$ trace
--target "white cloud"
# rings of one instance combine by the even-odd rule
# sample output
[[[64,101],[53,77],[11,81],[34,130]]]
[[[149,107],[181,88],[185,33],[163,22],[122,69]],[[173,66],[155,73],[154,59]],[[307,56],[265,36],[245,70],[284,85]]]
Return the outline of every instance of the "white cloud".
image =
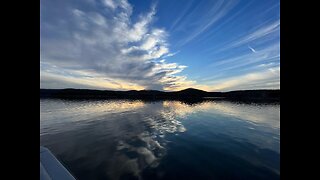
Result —
[[[113,10],[115,10],[117,8],[121,8],[126,10],[130,12],[131,12],[132,8],[128,2],[126,1],[128,0],[104,0],[102,1],[105,6],[112,9]]]
[[[114,0],[104,0],[103,3],[104,1],[104,5],[106,5],[106,6],[111,8],[114,9],[116,8],[116,4],[112,1]]]
[[[101,89],[153,89],[176,90],[192,87],[213,91],[212,86],[221,90],[245,87],[275,87],[279,85],[277,70],[271,69],[279,64],[272,64],[274,59],[279,59],[279,44],[273,44],[266,48],[258,47],[259,52],[249,46],[254,53],[246,54],[235,57],[222,57],[213,61],[214,63],[208,66],[222,79],[217,81],[211,75],[208,83],[201,85],[192,80],[187,79],[186,75],[178,75],[188,66],[166,62],[165,58],[173,56],[179,52],[171,53],[167,39],[168,35],[165,29],[154,27],[153,22],[156,15],[156,7],[152,6],[149,12],[143,14],[133,19],[133,7],[125,0],[104,0],[102,8],[93,1],[75,1],[71,0],[58,3],[52,3],[41,13],[47,13],[45,18],[41,18],[41,87],[88,87],[95,87]],[[197,25],[182,43],[189,42],[221,19],[235,6],[237,2],[229,2],[217,1],[212,9],[208,12],[203,14],[203,19],[192,24]],[[266,36],[278,31],[280,21],[260,28],[230,45],[238,46]],[[261,75],[257,72],[252,74],[238,74],[239,78],[220,76],[221,72],[242,68],[247,65],[253,65],[265,70]],[[182,13],[181,17],[174,26],[178,29],[187,22],[191,22],[195,17],[193,11],[186,15]],[[59,11],[50,11],[50,8],[59,9]],[[261,77],[266,74],[266,78]]]
[[[50,14],[52,21],[46,21],[46,24],[50,24],[51,29],[46,29],[46,36],[41,36],[41,64],[48,63],[56,67],[51,66],[50,71],[58,74],[50,73],[50,79],[61,80],[68,82],[86,84],[99,87],[112,88],[118,87],[115,81],[111,82],[110,79],[116,80],[123,87],[133,88],[131,86],[125,86],[126,83],[132,83],[137,87],[141,87],[155,89],[165,89],[172,85],[161,80],[168,76],[179,77],[175,75],[181,71],[186,67],[175,64],[168,64],[163,61],[159,67],[154,61],[163,56],[170,55],[167,40],[167,32],[163,29],[152,27],[152,22],[156,13],[156,9],[153,4],[149,13],[139,15],[137,21],[132,21],[132,6],[125,0],[114,1],[112,0],[104,0],[103,3],[106,8],[100,9],[95,6],[90,6],[90,8],[73,7],[61,8],[63,16],[60,13]],[[82,74],[90,71],[92,77],[97,79],[98,84],[85,78],[88,78]],[[65,26],[59,26],[54,19],[63,19],[66,21]],[[71,75],[62,78],[62,73]],[[49,77],[47,72],[41,76]],[[63,13],[63,11],[70,11],[71,8],[71,13]],[[176,78],[176,80],[180,80],[184,78]],[[40,70],[45,71],[46,67]],[[169,68],[165,66],[173,66]],[[43,79],[42,83],[46,83]]]
[[[258,89],[265,88],[263,89],[274,88],[280,88],[280,67],[278,66],[279,67],[270,68],[266,70],[257,72],[254,72],[239,76],[229,78],[221,79],[218,81],[214,81],[210,83],[208,83],[211,87],[211,91],[223,91],[238,90],[242,88],[245,89]]]
[[[148,37],[145,41],[141,46],[141,49],[145,50],[149,50],[153,48],[157,43],[157,40],[153,37]]]

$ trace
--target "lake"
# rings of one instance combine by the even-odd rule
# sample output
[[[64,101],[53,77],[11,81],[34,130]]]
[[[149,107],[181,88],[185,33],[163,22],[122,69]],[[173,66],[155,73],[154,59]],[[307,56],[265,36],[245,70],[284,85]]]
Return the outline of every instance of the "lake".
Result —
[[[117,100],[81,100],[74,101],[66,100],[40,99],[40,145],[47,147],[78,180],[93,180],[107,179],[111,180],[134,179],[152,180],[163,179],[180,179],[264,179],[269,180],[280,179],[280,104],[263,104],[231,102],[220,100],[213,100],[194,103],[189,103],[178,101],[161,101]]]

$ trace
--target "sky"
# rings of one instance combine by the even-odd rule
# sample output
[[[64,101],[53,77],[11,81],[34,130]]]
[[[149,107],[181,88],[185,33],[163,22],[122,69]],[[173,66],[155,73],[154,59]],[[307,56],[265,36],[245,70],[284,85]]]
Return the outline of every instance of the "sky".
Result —
[[[188,88],[196,88],[208,91],[226,91],[252,89],[280,89],[280,0],[258,1],[254,0],[94,0],[40,0],[40,88],[54,89],[71,88],[113,90],[139,90],[148,89],[170,91],[180,90]]]

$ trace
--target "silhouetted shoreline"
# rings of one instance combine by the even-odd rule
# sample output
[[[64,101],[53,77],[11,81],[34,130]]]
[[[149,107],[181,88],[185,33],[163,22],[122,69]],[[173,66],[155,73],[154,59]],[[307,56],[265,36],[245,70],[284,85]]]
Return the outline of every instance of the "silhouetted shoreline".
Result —
[[[144,90],[138,91],[134,90],[126,91],[96,90],[82,89],[40,89],[40,98],[67,99],[125,99],[154,101],[155,100],[179,100],[188,102],[199,101],[210,101],[214,100],[217,101],[221,100],[251,102],[280,102],[280,90],[245,90],[225,92],[209,92],[191,88],[179,91],[168,92],[153,90]]]

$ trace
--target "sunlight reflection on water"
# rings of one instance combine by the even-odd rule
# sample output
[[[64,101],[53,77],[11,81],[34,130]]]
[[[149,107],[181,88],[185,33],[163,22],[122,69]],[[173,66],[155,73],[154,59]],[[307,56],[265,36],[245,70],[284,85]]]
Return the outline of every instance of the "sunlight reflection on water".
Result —
[[[204,102],[196,104],[187,104],[177,101],[167,101],[149,102],[124,100],[108,101],[74,101],[52,100],[40,100],[40,140],[41,144],[51,149],[71,170],[80,179],[96,179],[101,178],[120,179],[125,176],[143,178],[143,174],[146,169],[156,169],[169,152],[168,147],[171,153],[173,148],[169,148],[172,143],[183,146],[189,143],[186,149],[191,148],[192,144],[202,141],[211,146],[212,151],[219,144],[222,149],[235,145],[234,141],[240,143],[239,148],[245,148],[238,152],[245,151],[237,155],[241,157],[246,157],[246,161],[268,168],[274,172],[279,173],[278,165],[267,163],[259,157],[249,157],[247,152],[253,150],[258,153],[264,149],[279,154],[280,128],[280,105],[239,104],[228,102]],[[222,135],[228,139],[220,138],[226,142],[222,145],[214,137]],[[235,150],[227,148],[227,153],[234,154]],[[193,154],[199,153],[194,145]]]

